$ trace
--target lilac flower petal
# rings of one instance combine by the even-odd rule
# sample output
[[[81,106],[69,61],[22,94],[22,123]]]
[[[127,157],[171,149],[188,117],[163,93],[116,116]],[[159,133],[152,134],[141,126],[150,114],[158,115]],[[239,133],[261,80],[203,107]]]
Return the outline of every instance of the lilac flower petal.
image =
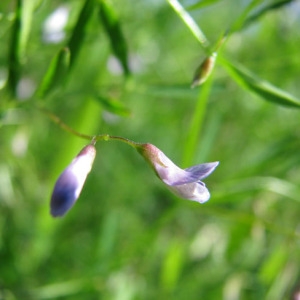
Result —
[[[175,186],[194,182],[198,180],[199,179],[192,174],[194,173],[187,172],[184,170],[177,168],[171,168],[157,167],[156,171],[160,179],[166,184],[171,186]]]
[[[164,183],[170,186],[177,186],[192,183],[196,182],[199,178],[193,175],[193,173],[187,172],[183,170],[180,170],[185,172],[177,172],[173,177],[169,177],[165,179],[161,178]]]
[[[159,151],[157,155],[157,157],[158,161],[154,161],[154,167],[157,174],[162,181],[166,184],[172,186],[180,185],[189,183],[197,181],[200,179],[198,175],[191,172],[187,172],[187,171],[180,168],[171,161],[163,152]]]
[[[220,162],[207,163],[194,166],[184,170],[180,168],[176,165],[162,152],[158,150],[157,156],[159,163],[155,162],[153,164],[157,174],[165,184],[172,186],[180,185],[194,182],[198,181],[206,177],[213,172],[219,163]]]
[[[203,182],[200,181],[198,182],[174,186],[169,187],[169,189],[175,193],[178,196],[185,199],[195,201],[201,203],[203,203],[209,200],[210,196],[210,194],[208,190]]]
[[[205,178],[211,174],[215,169],[218,166],[219,162],[211,162],[213,163],[198,164],[200,165],[193,166],[189,168],[185,169],[185,171],[193,173],[194,176],[198,178],[198,180],[204,179]]]
[[[152,162],[155,170],[158,176],[162,181],[168,185],[174,185],[186,183],[186,181],[190,182],[195,181],[192,177],[192,175],[176,166],[163,152],[159,151],[157,154],[156,160]]]
[[[175,186],[180,185],[196,182],[206,177],[212,173],[217,166],[218,166],[219,162],[214,162],[210,163],[207,163],[194,166],[184,170],[181,169],[176,166],[172,166],[172,168],[168,167],[169,168],[157,168],[157,171],[159,176],[163,181],[165,183],[171,186]],[[164,176],[161,175],[164,174]]]

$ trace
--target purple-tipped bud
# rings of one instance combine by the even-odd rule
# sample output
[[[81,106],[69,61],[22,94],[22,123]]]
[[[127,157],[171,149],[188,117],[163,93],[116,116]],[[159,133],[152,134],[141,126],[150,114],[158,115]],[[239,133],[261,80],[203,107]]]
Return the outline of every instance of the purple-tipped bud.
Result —
[[[156,174],[168,187],[172,191],[177,195],[182,198],[203,203],[210,199],[210,194],[204,183],[200,180],[211,174],[219,164],[219,162],[206,163],[198,165],[185,169],[181,169],[176,165],[160,150],[152,144],[142,144],[137,149],[150,164],[154,170]]]
[[[65,169],[56,182],[52,195],[51,200],[51,215],[55,217],[59,216],[63,216],[74,204],[78,198],[80,194],[87,176],[91,169],[94,160],[96,155],[96,148],[92,145],[88,145],[83,148],[66,169]]]
[[[197,69],[194,75],[193,81],[191,87],[193,88],[202,84],[207,80],[211,73],[214,67],[217,55],[215,51],[213,54],[205,59]]]

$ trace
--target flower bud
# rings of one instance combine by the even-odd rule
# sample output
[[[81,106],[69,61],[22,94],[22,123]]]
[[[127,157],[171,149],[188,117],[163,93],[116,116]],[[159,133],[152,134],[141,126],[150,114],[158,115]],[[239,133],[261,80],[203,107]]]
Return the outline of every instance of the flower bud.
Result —
[[[205,59],[197,69],[194,75],[193,81],[191,87],[193,88],[202,84],[207,80],[211,73],[214,67],[216,59],[217,54],[215,51],[214,53]]]
[[[88,145],[83,148],[66,169],[65,169],[56,182],[52,195],[51,200],[51,215],[55,217],[59,216],[63,216],[74,204],[78,198],[85,182],[86,178],[92,167],[92,165],[96,155],[96,148],[92,145]]]

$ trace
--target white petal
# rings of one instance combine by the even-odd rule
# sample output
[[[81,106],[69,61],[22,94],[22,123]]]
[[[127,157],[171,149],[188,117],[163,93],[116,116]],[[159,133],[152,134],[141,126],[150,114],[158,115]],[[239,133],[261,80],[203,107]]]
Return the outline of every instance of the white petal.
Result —
[[[169,186],[169,189],[172,191],[178,196],[185,199],[200,202],[198,203],[203,203],[209,200],[210,196],[210,194],[208,190],[205,186],[205,184],[200,181],[200,182],[186,184],[174,186]]]
[[[172,186],[182,185],[185,184],[198,181],[200,179],[198,175],[191,172],[187,172],[187,171],[180,168],[171,161],[163,152],[159,152],[158,155],[159,162],[154,162],[154,167],[159,178],[166,184]]]

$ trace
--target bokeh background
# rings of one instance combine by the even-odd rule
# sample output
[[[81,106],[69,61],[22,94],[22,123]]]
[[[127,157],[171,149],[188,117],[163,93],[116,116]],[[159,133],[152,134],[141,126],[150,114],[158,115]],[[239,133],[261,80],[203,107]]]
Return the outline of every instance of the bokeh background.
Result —
[[[213,46],[228,31],[228,38],[219,50],[217,63],[208,81],[199,87],[190,88],[194,72],[208,54],[172,7],[177,1],[90,0],[84,1],[17,0],[0,2],[0,93],[0,299],[223,299],[227,300],[248,299],[300,299],[296,292],[300,286],[300,117],[298,104],[300,75],[300,1],[180,0],[181,5],[193,18]],[[219,167],[205,182],[211,192],[211,199],[204,204],[179,199],[166,189],[140,155],[127,145],[116,141],[98,142],[96,161],[77,202],[64,218],[51,218],[49,211],[50,196],[57,177],[88,141],[69,133],[53,122],[39,107],[46,108],[75,130],[90,135],[105,133],[154,144],[181,167],[212,161],[220,161]],[[251,79],[228,72],[225,62],[237,62],[256,76],[273,84],[269,89],[255,88]]]

